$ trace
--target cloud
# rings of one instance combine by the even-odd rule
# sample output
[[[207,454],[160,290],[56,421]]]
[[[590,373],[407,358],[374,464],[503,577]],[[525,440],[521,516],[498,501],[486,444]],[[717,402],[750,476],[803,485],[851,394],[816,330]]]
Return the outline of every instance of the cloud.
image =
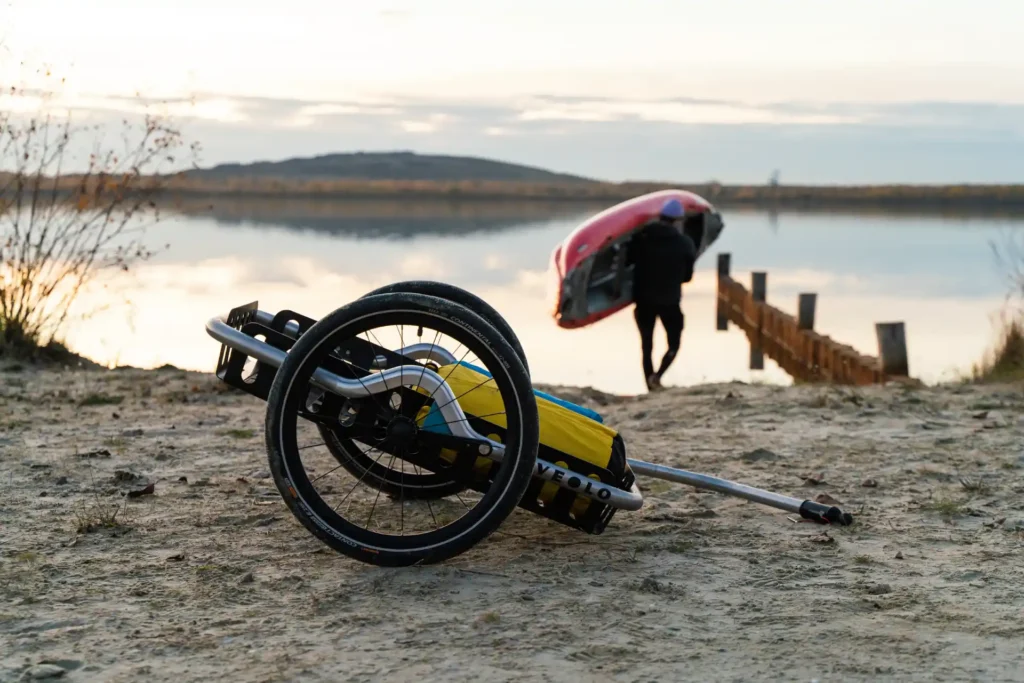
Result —
[[[750,106],[739,104],[668,101],[584,101],[554,107],[550,106],[522,111],[517,118],[523,121],[585,121],[602,122],[631,120],[688,124],[726,125],[747,124],[854,124],[862,122],[857,116],[812,112],[789,112],[762,106]]]
[[[1024,105],[981,102],[855,103],[820,104],[788,101],[753,104],[740,101],[679,97],[640,100],[603,97],[540,95],[497,103],[399,97],[329,101],[235,97],[204,93],[188,98],[165,100],[76,94],[58,95],[44,103],[38,91],[23,91],[20,96],[0,95],[5,112],[28,113],[43,107],[80,112],[137,114],[149,110],[180,118],[250,124],[268,127],[341,126],[372,120],[378,124],[387,123],[411,133],[434,132],[452,122],[490,135],[529,131],[550,123],[591,123],[640,122],[700,125],[735,125],[739,124],[829,126],[957,127],[1024,132]]]
[[[411,133],[433,133],[439,130],[440,127],[455,120],[452,115],[444,113],[433,113],[424,119],[412,120],[402,120],[400,124],[403,131]]]
[[[283,113],[277,116],[276,122],[288,127],[303,127],[316,125],[319,119],[327,117],[352,116],[356,115],[385,116],[398,115],[402,110],[392,106],[370,103],[322,103],[307,105],[291,103],[294,109],[285,109]]]
[[[490,136],[506,136],[515,134],[514,130],[507,127],[499,126],[489,126],[484,129],[484,134]]]
[[[413,16],[414,14],[409,8],[392,8],[390,9],[383,9],[378,12],[379,16],[390,21],[407,19]]]
[[[977,102],[847,103],[820,104],[792,101],[761,103],[680,97],[657,99],[623,99],[543,94],[500,101],[380,96],[374,98],[313,101],[265,98],[231,98],[201,92],[192,99],[162,102],[120,97],[74,96],[56,102],[96,121],[119,122],[124,112],[156,111],[175,115],[190,137],[202,142],[202,165],[286,158],[339,151],[412,149],[425,153],[463,154],[495,158],[608,180],[764,182],[775,169],[781,169],[783,182],[836,183],[915,182],[1017,182],[1024,174],[1024,105]],[[4,98],[2,109],[23,116],[37,110],[40,94],[28,92],[24,99]]]

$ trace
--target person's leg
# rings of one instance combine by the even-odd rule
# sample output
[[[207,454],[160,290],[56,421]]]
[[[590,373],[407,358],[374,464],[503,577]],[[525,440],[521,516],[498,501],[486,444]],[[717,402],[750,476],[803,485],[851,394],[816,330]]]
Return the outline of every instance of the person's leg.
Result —
[[[684,327],[684,316],[678,303],[673,305],[664,307],[658,312],[666,334],[668,349],[664,355],[656,375],[659,381],[674,360],[680,348],[682,331]]]
[[[650,390],[650,379],[654,374],[652,357],[653,345],[653,333],[657,315],[657,311],[652,307],[638,302],[634,308],[634,317],[641,339],[642,363],[645,381]]]

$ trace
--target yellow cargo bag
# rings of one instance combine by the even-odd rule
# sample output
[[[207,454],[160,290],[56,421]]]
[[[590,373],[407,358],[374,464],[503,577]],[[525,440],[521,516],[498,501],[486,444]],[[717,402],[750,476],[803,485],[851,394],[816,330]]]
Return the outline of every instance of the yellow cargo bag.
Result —
[[[609,469],[617,431],[588,417],[535,394],[538,406],[540,443],[556,451],[604,469]],[[504,404],[496,383],[485,374],[463,364],[444,365],[435,372],[449,384],[462,409],[466,414],[502,428],[507,428]],[[421,409],[417,417],[418,425],[424,430],[448,432],[448,428],[436,402]],[[538,499],[545,504],[549,504],[561,487],[552,482],[546,482],[541,489]],[[579,495],[571,508],[576,517],[582,515],[594,501]],[[475,469],[482,474],[487,472],[495,461],[482,456],[476,459]],[[442,449],[441,456],[452,463],[457,454],[449,449]],[[565,459],[555,458],[553,464],[572,470],[572,464]],[[498,433],[484,433],[488,438],[501,443]],[[590,479],[600,480],[595,474],[589,474]],[[421,386],[416,391],[427,393]]]

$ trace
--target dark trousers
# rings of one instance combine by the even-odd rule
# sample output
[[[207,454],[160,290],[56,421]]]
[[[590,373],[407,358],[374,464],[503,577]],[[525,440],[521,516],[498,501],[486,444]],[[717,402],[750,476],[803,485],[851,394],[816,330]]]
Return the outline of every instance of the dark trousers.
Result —
[[[657,304],[645,302],[637,302],[634,309],[634,317],[641,337],[642,359],[645,380],[655,374],[652,359],[654,329],[656,321],[660,318],[666,334],[668,345],[668,349],[662,360],[656,375],[660,378],[669,367],[679,350],[684,323],[684,315],[681,310],[679,302],[668,304]]]

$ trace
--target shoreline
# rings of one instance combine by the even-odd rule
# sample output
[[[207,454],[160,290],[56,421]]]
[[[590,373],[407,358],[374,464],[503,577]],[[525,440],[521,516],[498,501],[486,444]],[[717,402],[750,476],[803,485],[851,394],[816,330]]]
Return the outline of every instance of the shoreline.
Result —
[[[347,181],[312,181],[234,178],[214,181],[175,178],[167,182],[165,194],[187,202],[235,199],[270,201],[366,202],[398,199],[428,203],[448,202],[453,204],[498,203],[505,201],[527,202],[539,205],[619,202],[654,191],[679,188],[694,192],[720,208],[772,210],[852,210],[865,209],[924,212],[962,211],[1003,212],[1024,215],[1024,185],[890,185],[868,186],[786,186],[719,185],[710,183],[581,183],[547,184],[515,182]]]
[[[596,213],[630,197],[611,197],[603,199],[590,197],[549,199],[481,196],[454,198],[439,196],[335,196],[313,195],[248,196],[241,194],[206,195],[187,194],[166,198],[160,203],[160,209],[182,215],[221,217],[228,220],[273,218],[394,217],[404,214],[441,218],[462,217],[501,219],[546,218],[563,214],[570,216],[586,212]],[[897,205],[857,203],[775,204],[712,202],[723,213],[766,213],[777,216],[793,215],[870,216],[901,218],[975,218],[986,220],[1024,218],[1024,206],[995,206],[986,204],[930,205],[922,203]]]
[[[588,205],[605,207],[648,193],[669,189],[685,189],[702,197],[721,209],[784,212],[796,211],[865,212],[936,214],[973,214],[1024,216],[1024,184],[952,184],[808,185],[728,185],[712,182],[595,182],[455,181],[345,180],[231,176],[220,178],[194,178],[180,173],[161,176],[145,176],[132,182],[134,187],[156,190],[154,199],[165,207],[229,201],[271,203],[290,202],[350,205],[401,200],[404,204],[476,206],[488,204],[531,205],[539,211],[542,207]],[[65,175],[57,182],[55,198],[73,201],[83,192],[81,175]],[[94,180],[85,180],[85,194],[96,192]],[[108,184],[108,191],[118,190],[117,184]],[[0,173],[0,181],[10,174]]]

